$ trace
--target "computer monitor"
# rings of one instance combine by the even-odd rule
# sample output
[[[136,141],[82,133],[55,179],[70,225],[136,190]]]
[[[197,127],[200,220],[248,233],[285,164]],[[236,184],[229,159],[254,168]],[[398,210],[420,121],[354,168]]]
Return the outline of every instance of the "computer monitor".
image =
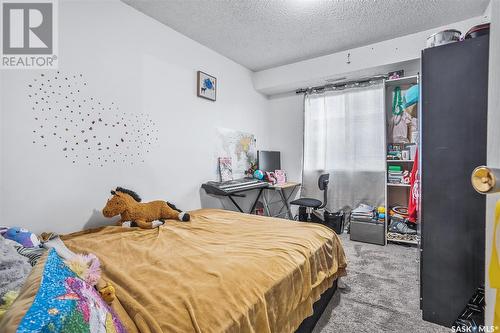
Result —
[[[272,172],[276,170],[280,170],[281,168],[280,153],[279,151],[258,151],[258,168],[263,171]]]

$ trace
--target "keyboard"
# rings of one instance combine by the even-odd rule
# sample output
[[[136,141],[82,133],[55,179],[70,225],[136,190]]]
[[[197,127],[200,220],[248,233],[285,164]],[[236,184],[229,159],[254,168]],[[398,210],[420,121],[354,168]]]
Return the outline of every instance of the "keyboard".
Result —
[[[256,184],[260,182],[260,181],[255,179],[249,178],[241,178],[243,179],[234,180],[223,182],[217,183],[219,184],[219,188],[224,189],[229,189],[234,187],[245,186]]]
[[[229,195],[233,193],[256,189],[265,188],[269,186],[269,184],[265,182],[251,178],[243,178],[224,182],[214,182],[212,181],[202,184],[202,188],[204,188],[206,192],[210,194],[221,195]]]

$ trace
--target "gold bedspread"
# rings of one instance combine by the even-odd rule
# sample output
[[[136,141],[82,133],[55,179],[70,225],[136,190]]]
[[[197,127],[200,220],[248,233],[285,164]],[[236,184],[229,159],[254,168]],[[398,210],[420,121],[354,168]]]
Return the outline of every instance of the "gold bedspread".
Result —
[[[312,305],[336,278],[345,274],[346,261],[340,241],[334,232],[320,225],[283,220],[212,209],[202,209],[191,212],[191,222],[168,221],[158,229],[146,230],[134,228],[106,227],[63,236],[65,244],[74,252],[93,252],[100,258],[103,268],[103,277],[115,286],[118,300],[113,302],[113,306],[130,332],[232,332],[279,333],[294,332],[303,320],[312,314]]]

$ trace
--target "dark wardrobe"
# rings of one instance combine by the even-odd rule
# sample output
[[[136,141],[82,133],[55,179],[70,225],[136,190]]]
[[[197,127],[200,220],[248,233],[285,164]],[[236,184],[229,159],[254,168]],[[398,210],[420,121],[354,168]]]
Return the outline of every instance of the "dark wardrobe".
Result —
[[[471,184],[471,173],[475,167],[486,163],[488,70],[489,36],[484,36],[455,43],[427,49],[422,52],[421,167],[421,268],[420,272],[421,292],[421,304],[424,320],[450,327],[459,316],[479,286],[484,286],[485,216],[485,197],[475,192]]]

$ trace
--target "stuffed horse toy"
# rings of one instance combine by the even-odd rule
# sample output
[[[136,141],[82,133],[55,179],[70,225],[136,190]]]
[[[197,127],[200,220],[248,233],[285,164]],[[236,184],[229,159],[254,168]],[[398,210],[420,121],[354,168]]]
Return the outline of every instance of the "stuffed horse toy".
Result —
[[[121,214],[121,218],[116,225],[121,225],[128,226],[124,223],[134,223],[138,226],[145,229],[149,229],[157,227],[163,224],[166,219],[177,219],[184,222],[190,220],[189,214],[179,210],[173,205],[167,202],[158,200],[146,203],[141,203],[141,198],[134,192],[117,186],[116,190],[111,190],[112,198],[108,200],[106,205],[102,211],[104,216],[110,218]]]

